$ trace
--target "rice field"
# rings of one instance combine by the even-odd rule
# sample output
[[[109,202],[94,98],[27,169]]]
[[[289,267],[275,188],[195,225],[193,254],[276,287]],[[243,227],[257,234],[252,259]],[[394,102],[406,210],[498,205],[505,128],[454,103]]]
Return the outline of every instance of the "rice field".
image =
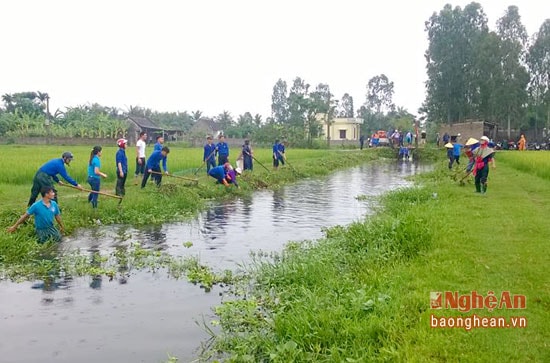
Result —
[[[550,180],[550,152],[546,151],[501,151],[503,152],[498,152],[495,158],[497,162],[497,168],[500,161],[501,161],[507,165],[519,171],[530,173],[546,180]]]

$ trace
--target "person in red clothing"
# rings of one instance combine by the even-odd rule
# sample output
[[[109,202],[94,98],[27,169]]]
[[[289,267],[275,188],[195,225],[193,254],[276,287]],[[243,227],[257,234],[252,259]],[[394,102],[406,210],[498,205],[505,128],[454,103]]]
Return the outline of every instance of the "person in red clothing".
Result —
[[[474,168],[476,193],[486,194],[487,188],[487,183],[489,171],[489,164],[492,164],[494,169],[496,166],[494,160],[494,149],[490,148],[488,144],[490,139],[486,136],[482,136],[480,139],[480,146],[473,151],[475,162]]]

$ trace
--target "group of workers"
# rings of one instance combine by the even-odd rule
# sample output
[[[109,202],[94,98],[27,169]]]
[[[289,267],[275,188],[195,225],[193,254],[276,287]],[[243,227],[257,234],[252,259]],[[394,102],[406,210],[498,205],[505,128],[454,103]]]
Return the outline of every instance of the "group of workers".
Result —
[[[90,153],[87,170],[87,181],[91,189],[86,190],[68,174],[65,166],[70,164],[74,157],[72,153],[68,151],[62,153],[61,157],[50,160],[41,166],[34,176],[27,211],[11,226],[6,230],[13,232],[32,215],[35,219],[35,228],[39,243],[43,243],[49,240],[59,241],[64,228],[57,200],[57,191],[53,184],[66,185],[59,179],[59,175],[71,186],[79,190],[89,191],[88,200],[93,208],[97,208],[100,191],[101,179],[107,178],[107,174],[101,171],[102,146],[94,146]],[[211,135],[207,137],[207,142],[204,146],[203,165],[205,162],[207,174],[215,179],[217,183],[227,186],[234,185],[238,188],[237,177],[244,170],[253,170],[253,153],[249,139],[245,141],[237,161],[238,166],[234,169],[229,160],[229,148],[224,136],[220,134],[218,143],[214,146]],[[167,159],[170,149],[165,145],[163,136],[157,136],[154,150],[147,159],[145,151],[147,136],[146,132],[141,132],[136,145],[136,168],[135,175],[136,185],[141,174],[141,188],[145,187],[150,176],[159,187],[162,180],[161,163],[165,174],[169,174],[167,166]],[[122,198],[125,194],[125,185],[128,173],[128,159],[125,151],[129,141],[121,137],[117,142],[118,149],[115,157],[116,165],[116,182],[115,193]],[[277,140],[273,146],[273,165],[276,169],[280,164],[284,165],[286,158],[284,145]],[[58,222],[60,229],[56,229],[53,223],[54,219]],[[216,153],[218,157],[218,166],[216,166]],[[39,193],[42,198],[37,201]]]
[[[214,145],[212,136],[207,136],[207,142],[204,146],[203,160],[203,164],[206,164],[206,171],[209,176],[215,179],[217,183],[229,186],[232,184],[238,187],[236,176],[242,174],[243,167],[234,168],[229,161],[229,146],[225,140],[225,136],[223,134],[219,136],[219,139],[218,143]],[[245,144],[243,146],[242,152],[238,159],[241,160],[252,158],[252,150],[250,146],[249,140],[245,140]],[[246,170],[252,170],[252,164],[249,162]],[[216,164],[216,154],[218,158],[217,165]],[[247,146],[245,152],[245,146]]]

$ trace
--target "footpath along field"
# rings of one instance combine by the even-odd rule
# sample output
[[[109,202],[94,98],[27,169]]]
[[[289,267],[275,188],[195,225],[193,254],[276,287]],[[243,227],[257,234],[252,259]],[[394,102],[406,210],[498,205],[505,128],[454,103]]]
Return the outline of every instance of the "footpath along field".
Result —
[[[209,353],[215,356],[232,357],[223,361],[334,362],[406,361],[414,362],[550,362],[550,281],[547,270],[550,265],[550,152],[502,152],[497,155],[497,168],[490,171],[488,194],[477,195],[471,182],[462,187],[450,174],[442,157],[435,172],[418,177],[418,187],[389,194],[384,199],[384,208],[375,216],[364,222],[328,230],[324,240],[304,244],[292,243],[276,260],[253,263],[250,278],[242,285],[247,299],[226,301],[216,309],[222,329]],[[431,309],[432,292],[443,295],[442,309]],[[442,318],[448,325],[469,324],[462,327],[442,327]],[[456,296],[458,306],[444,300]],[[506,326],[488,328],[503,321]]]

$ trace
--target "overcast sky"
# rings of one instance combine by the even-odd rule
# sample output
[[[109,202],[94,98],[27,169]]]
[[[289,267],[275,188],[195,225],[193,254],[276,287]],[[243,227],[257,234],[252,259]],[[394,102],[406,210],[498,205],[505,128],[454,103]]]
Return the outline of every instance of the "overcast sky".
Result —
[[[127,110],[130,105],[145,107],[160,111],[202,111],[204,115],[215,116],[227,109],[235,117],[247,111],[270,117],[272,88],[280,77],[290,85],[297,75],[314,87],[319,83],[327,83],[338,100],[346,92],[353,96],[356,109],[365,102],[366,85],[373,76],[383,73],[395,84],[394,102],[415,114],[424,99],[425,61],[423,56],[428,44],[423,23],[435,12],[439,12],[448,1],[438,0],[211,0],[159,0],[153,1],[131,0],[19,0],[2,2],[0,74],[0,94],[39,90],[50,94],[50,110],[94,102]],[[530,37],[550,16],[550,3],[542,0],[481,0],[491,30],[509,5],[517,5]],[[451,5],[464,7],[471,1],[453,1]]]

